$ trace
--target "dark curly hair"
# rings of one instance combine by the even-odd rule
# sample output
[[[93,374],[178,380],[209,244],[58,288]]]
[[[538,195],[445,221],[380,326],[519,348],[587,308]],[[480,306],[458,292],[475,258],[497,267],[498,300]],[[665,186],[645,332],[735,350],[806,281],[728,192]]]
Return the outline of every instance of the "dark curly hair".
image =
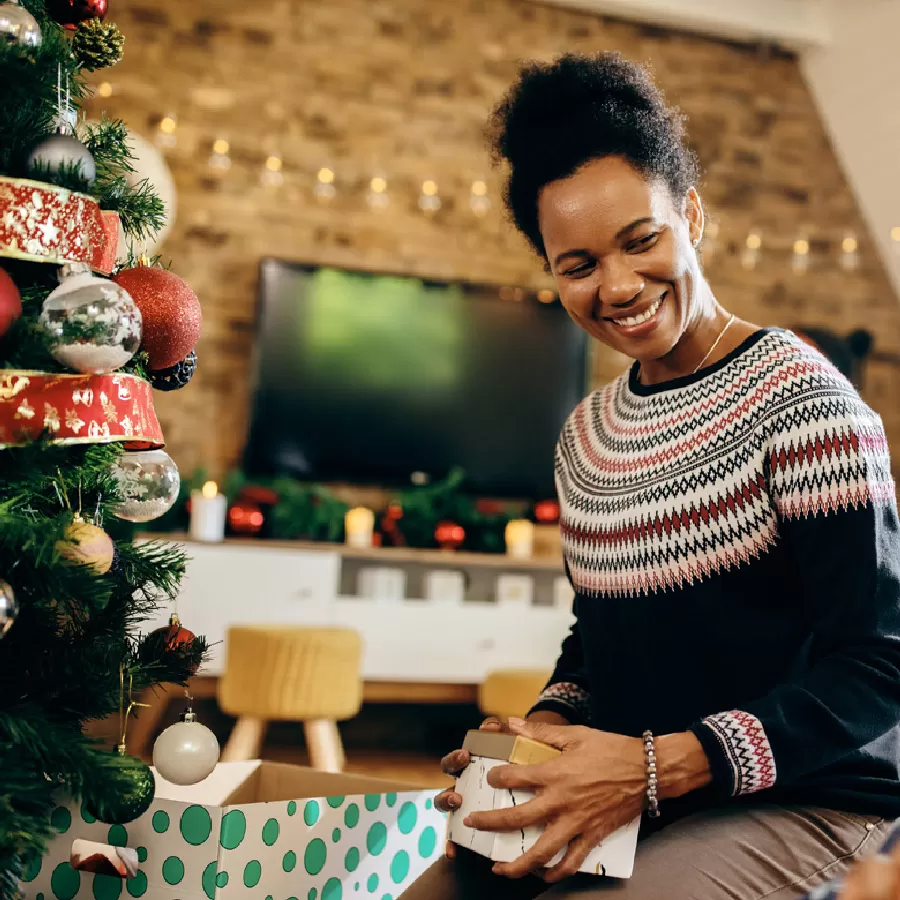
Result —
[[[569,176],[588,161],[609,156],[621,156],[645,176],[663,178],[676,198],[682,196],[698,178],[699,169],[696,155],[686,146],[683,115],[675,108],[666,105],[664,96],[643,66],[624,59],[620,54],[607,52],[591,55],[566,54],[552,63],[530,62],[523,67],[518,78],[490,116],[488,132],[495,162],[506,161],[510,170],[503,197],[516,227],[525,235],[540,256],[546,256],[538,225],[538,199],[541,189],[550,182]]]

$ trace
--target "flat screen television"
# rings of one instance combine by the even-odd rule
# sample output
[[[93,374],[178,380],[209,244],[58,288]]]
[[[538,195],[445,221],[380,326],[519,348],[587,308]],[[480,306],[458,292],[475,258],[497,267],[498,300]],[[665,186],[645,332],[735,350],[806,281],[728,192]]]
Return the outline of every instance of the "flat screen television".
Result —
[[[553,496],[553,450],[562,422],[585,394],[587,375],[587,337],[571,321],[557,299],[542,303],[535,294],[516,289],[329,268],[266,259],[261,263],[254,394],[243,468],[251,476],[291,475],[302,480],[400,486],[439,480],[457,466],[465,470],[467,491],[482,496],[538,499]]]

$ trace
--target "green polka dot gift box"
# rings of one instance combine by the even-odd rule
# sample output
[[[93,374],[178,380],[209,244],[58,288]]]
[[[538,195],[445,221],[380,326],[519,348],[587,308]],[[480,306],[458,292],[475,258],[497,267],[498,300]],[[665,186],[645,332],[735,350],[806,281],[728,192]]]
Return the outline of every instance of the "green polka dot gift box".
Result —
[[[20,888],[26,900],[158,900],[395,900],[442,853],[446,827],[445,817],[433,807],[434,791],[409,791],[388,782],[355,776],[329,774],[294,766],[256,761],[249,763],[221,763],[209,778],[195,786],[180,789],[157,778],[157,794],[148,812],[128,825],[104,825],[79,806],[62,803],[50,817],[57,835],[43,858],[26,872]],[[124,877],[71,867],[74,841],[99,844],[130,861]]]

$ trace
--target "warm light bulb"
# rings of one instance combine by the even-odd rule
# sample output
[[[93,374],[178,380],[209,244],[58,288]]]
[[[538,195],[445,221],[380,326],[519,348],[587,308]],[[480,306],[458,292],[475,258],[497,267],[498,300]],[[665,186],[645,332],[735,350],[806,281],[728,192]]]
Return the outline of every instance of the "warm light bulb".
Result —
[[[537,292],[537,298],[540,303],[549,304],[554,302],[556,296],[553,290],[543,289]]]
[[[793,247],[793,252],[797,255],[807,255],[809,252],[809,244],[808,240],[803,238],[795,240]]]
[[[436,182],[432,180],[425,180],[422,185],[422,193],[427,196],[435,196],[438,190]]]
[[[209,499],[216,497],[218,492],[217,485],[215,481],[208,481],[203,486],[201,492],[203,497]]]
[[[160,121],[159,128],[160,131],[165,134],[173,134],[177,127],[177,122],[174,116],[167,115]]]
[[[752,232],[747,236],[746,243],[747,249],[756,250],[760,249],[762,241],[761,237],[757,232]]]
[[[478,196],[486,196],[487,192],[487,186],[485,182],[480,180],[477,180],[472,183],[471,191],[473,195]]]
[[[281,158],[275,155],[270,155],[266,160],[265,166],[268,171],[273,172],[280,172],[283,166],[283,162]]]
[[[330,184],[334,182],[335,176],[333,170],[327,167],[323,167],[318,170],[317,179],[321,184]]]
[[[892,241],[896,242],[900,242],[900,226],[896,226],[892,228],[890,233]]]
[[[378,176],[371,178],[370,185],[371,190],[375,193],[384,193],[387,188],[387,182],[385,178]]]
[[[213,151],[218,154],[223,155],[227,155],[230,149],[230,145],[228,141],[220,138],[215,141],[213,145]]]
[[[98,96],[104,98],[108,98],[112,96],[113,92],[112,85],[108,82],[104,81],[98,86],[97,91]]]
[[[843,252],[848,253],[854,253],[858,248],[858,242],[854,237],[848,236],[843,239],[842,246]]]

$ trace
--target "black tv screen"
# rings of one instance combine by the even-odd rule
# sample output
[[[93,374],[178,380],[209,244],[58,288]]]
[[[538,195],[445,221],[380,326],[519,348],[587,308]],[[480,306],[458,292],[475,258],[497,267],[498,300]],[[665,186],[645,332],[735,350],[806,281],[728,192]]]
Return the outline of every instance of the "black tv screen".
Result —
[[[534,293],[522,290],[310,266],[265,259],[261,267],[255,388],[244,468],[253,476],[288,474],[303,480],[396,486],[439,480],[456,466],[465,470],[467,490],[482,496],[535,498],[553,497],[553,449],[562,423],[586,391],[587,337],[569,319],[557,299],[542,304]]]

